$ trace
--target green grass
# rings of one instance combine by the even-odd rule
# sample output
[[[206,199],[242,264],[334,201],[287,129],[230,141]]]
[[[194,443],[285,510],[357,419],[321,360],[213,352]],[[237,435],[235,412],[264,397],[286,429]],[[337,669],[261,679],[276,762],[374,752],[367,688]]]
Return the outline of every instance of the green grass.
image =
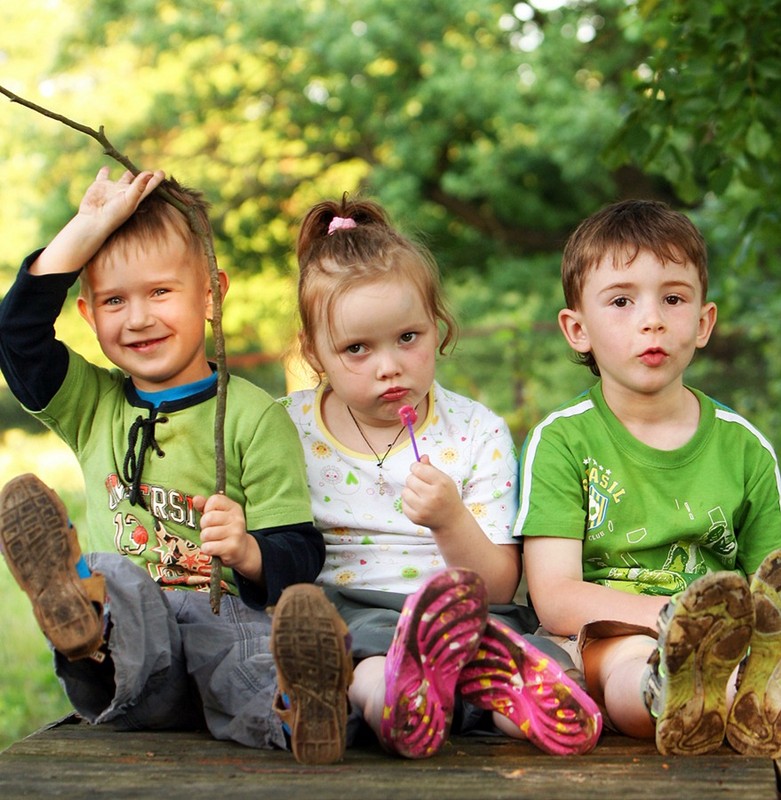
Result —
[[[51,653],[36,623],[27,597],[17,586],[4,561],[0,558],[0,594],[3,611],[2,645],[0,649],[0,750],[70,711],[71,707],[54,674]],[[83,516],[83,485],[79,468],[70,451],[51,434],[32,435],[13,429],[0,434],[0,485],[4,485],[9,479],[24,472],[33,472],[59,493],[65,502],[77,527]]]
[[[3,599],[3,646],[0,652],[0,673],[2,680],[0,687],[0,750],[68,712],[71,708],[54,674],[51,653],[35,621],[27,598],[18,588],[6,567],[3,563],[0,567],[0,593]]]

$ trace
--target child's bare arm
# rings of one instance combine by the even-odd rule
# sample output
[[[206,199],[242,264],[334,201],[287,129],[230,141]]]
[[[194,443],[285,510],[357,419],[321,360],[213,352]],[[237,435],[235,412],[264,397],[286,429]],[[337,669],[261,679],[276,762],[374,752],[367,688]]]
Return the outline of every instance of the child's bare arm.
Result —
[[[669,598],[646,595],[635,595],[584,581],[582,569],[582,544],[581,540],[550,537],[526,537],[524,541],[523,559],[525,573],[533,606],[543,626],[552,633],[562,635],[576,635],[584,624],[597,620],[619,620],[655,628],[658,613]]]
[[[140,173],[135,177],[129,172],[125,172],[118,181],[110,181],[108,167],[103,167],[82,198],[77,214],[63,227],[30,268],[32,274],[64,273],[78,271],[98,250],[112,232],[131,216],[142,200],[158,186],[165,176],[162,171]]]
[[[487,537],[475,518],[463,502],[456,486],[450,477],[429,463],[428,456],[424,455],[420,462],[413,463],[410,475],[402,492],[402,508],[412,522],[430,528],[439,549],[448,565],[470,568],[478,572],[486,583],[490,602],[506,603],[512,600],[520,580],[520,555],[518,546],[495,544]]]

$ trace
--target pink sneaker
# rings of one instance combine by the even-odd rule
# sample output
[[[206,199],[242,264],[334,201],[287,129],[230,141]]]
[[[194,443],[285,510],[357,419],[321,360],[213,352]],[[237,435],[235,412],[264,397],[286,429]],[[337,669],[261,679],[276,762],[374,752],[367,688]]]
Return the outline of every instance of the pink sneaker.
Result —
[[[598,741],[602,726],[602,716],[596,704],[563,670],[554,660],[537,649],[519,634],[495,619],[490,617],[476,656],[462,670],[458,683],[458,690],[464,700],[480,708],[496,712],[506,717],[519,727],[524,736],[542,750],[553,755],[584,754],[593,749]]]
[[[437,752],[448,736],[453,712],[456,682],[461,669],[474,657],[486,624],[487,614],[487,593],[482,579],[472,570],[452,568],[437,574],[415,593],[406,599],[385,664],[386,693],[381,728],[381,740],[386,748],[407,758],[426,758]]]

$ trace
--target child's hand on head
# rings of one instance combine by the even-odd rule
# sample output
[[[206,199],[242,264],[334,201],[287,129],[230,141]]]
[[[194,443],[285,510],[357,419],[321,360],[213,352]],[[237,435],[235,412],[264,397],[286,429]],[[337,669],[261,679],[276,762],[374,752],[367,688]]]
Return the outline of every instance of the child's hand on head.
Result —
[[[260,552],[256,540],[247,533],[246,522],[242,506],[224,494],[214,494],[209,497],[195,496],[192,501],[195,509],[201,513],[200,523],[201,531],[201,550],[205,555],[218,556],[226,567],[234,568],[250,579],[260,577],[253,572],[260,569]]]
[[[30,273],[35,275],[72,272],[80,270],[104,245],[108,237],[134,213],[141,201],[149,195],[165,179],[162,171],[144,171],[135,177],[127,170],[118,181],[109,180],[109,167],[103,167],[99,171],[96,178],[86,191],[81,201],[78,211],[58,233],[30,267]]]
[[[163,171],[144,171],[135,176],[128,170],[116,181],[109,180],[109,167],[101,167],[94,182],[87,188],[79,207],[79,214],[101,222],[112,230],[130,217],[141,201],[157,188],[165,176]]]
[[[402,496],[402,509],[409,519],[416,524],[428,527],[435,531],[439,528],[449,527],[453,517],[462,513],[464,509],[462,501],[455,483],[449,476],[431,464],[429,455],[422,455],[420,461],[412,463]]]

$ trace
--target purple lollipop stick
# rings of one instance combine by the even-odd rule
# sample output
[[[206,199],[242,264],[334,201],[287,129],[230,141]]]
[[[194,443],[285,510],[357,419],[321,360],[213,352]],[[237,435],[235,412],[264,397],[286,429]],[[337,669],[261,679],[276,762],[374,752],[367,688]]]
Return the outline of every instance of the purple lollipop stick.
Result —
[[[417,462],[421,460],[418,452],[414,431],[414,425],[417,420],[417,414],[416,409],[409,405],[405,405],[400,408],[398,412],[402,424],[407,426]]]

